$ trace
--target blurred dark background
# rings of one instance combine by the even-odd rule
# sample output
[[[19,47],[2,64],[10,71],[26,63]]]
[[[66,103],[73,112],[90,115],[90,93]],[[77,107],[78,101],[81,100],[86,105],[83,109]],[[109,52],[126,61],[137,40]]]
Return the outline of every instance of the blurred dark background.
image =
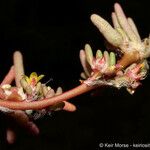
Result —
[[[1,74],[0,79],[2,80],[12,64],[12,55],[15,50],[19,50],[23,53],[24,59],[24,63],[27,75],[34,71],[35,71],[39,74],[45,74],[46,76],[44,80],[45,82],[51,78],[54,80],[49,83],[53,87],[62,86],[65,91],[79,85],[80,73],[82,70],[79,59],[79,50],[83,48],[85,43],[90,43],[93,49],[104,49],[104,43],[103,38],[94,25],[90,22],[90,15],[93,13],[97,13],[109,21],[111,21],[110,15],[113,10],[113,4],[118,1],[122,6],[127,16],[131,16],[135,21],[139,30],[141,37],[144,38],[148,36],[150,29],[149,19],[150,17],[148,0],[139,1],[135,0],[120,0],[116,1],[110,0],[86,0],[64,1],[14,0],[4,0],[0,2],[0,72]],[[5,135],[3,130],[4,126],[3,120],[1,117],[0,124],[1,129],[0,138],[0,150],[10,149],[15,150],[23,150],[27,149],[46,150],[50,149],[53,150],[83,150],[91,149],[89,150],[99,149],[99,143],[145,143],[150,143],[150,108],[149,96],[150,98],[149,85],[150,79],[148,74],[148,78],[142,82],[143,84],[132,97],[123,89],[119,91],[115,89],[109,88],[102,89],[99,97],[91,97],[89,93],[70,100],[77,106],[77,111],[73,113],[63,112],[58,112],[35,121],[42,133],[37,137],[30,136],[25,133],[19,134],[18,139],[16,144],[8,146],[4,138]]]

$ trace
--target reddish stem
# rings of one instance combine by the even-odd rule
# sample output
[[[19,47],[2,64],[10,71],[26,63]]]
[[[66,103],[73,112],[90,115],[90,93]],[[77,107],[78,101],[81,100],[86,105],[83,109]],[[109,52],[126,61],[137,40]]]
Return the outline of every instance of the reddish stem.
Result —
[[[7,74],[3,80],[1,84],[1,86],[5,84],[11,84],[14,79],[15,79],[15,75],[14,66],[12,66]]]
[[[36,110],[45,108],[49,106],[65,100],[67,99],[67,100],[79,95],[87,92],[97,87],[98,86],[87,86],[87,85],[83,83],[84,84],[82,84],[78,86],[73,89],[63,93],[63,94],[50,98],[47,98],[39,101],[29,102],[24,101],[22,102],[16,102],[0,100],[0,106],[6,107],[14,110],[27,110],[29,109]]]
[[[65,100],[65,101],[72,98],[87,92],[97,87],[98,86],[89,86],[84,83],[80,85],[73,89],[63,93],[63,94],[56,96],[55,96],[51,98],[46,98],[42,100],[31,102],[25,102],[27,101],[20,102],[10,101],[0,100],[0,106],[6,107],[15,110],[26,110],[30,109],[35,110],[42,109],[55,104],[57,103]],[[139,54],[139,53],[135,51],[135,52],[124,54],[123,58],[119,61],[117,65],[122,66],[120,69],[123,67],[124,68],[130,64],[139,60],[140,59]],[[76,109],[71,106],[71,109],[69,110],[74,110]],[[95,73],[92,78],[98,75],[97,74],[97,73]],[[68,106],[70,107],[70,105],[69,105],[65,107],[68,109]]]
[[[124,55],[121,59],[117,64],[117,65],[122,68],[119,69],[125,68],[131,64],[136,62],[140,60],[140,56],[138,51],[133,51],[135,52],[125,53]]]

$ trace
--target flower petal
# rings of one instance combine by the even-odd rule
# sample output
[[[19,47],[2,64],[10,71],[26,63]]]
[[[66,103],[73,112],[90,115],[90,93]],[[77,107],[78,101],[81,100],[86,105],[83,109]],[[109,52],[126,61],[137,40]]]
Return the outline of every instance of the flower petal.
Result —
[[[38,76],[37,78],[37,82],[42,79],[45,75],[41,74],[43,75]]]
[[[30,79],[34,78],[37,79],[38,77],[37,73],[36,72],[32,72],[30,75]]]

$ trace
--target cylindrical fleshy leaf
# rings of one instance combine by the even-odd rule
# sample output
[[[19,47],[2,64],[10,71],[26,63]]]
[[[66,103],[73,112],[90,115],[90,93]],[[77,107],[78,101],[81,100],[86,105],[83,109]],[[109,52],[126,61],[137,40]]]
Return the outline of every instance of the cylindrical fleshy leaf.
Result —
[[[36,91],[38,93],[42,94],[43,96],[42,86],[41,82],[38,82],[36,86],[35,92]]]
[[[86,75],[83,71],[80,75],[82,77],[80,78],[87,79],[88,75],[87,77]]]
[[[50,98],[54,96],[55,96],[55,91],[53,89],[49,89],[51,90],[48,90],[48,92],[46,96],[46,98]]]
[[[46,85],[42,84],[42,92],[45,97],[46,97],[47,93],[48,93],[48,89]]]
[[[110,53],[110,66],[114,66],[116,63],[116,58],[115,53],[111,52]]]
[[[109,53],[106,51],[104,51],[104,55],[105,61],[107,65],[108,68],[110,62]]]
[[[85,47],[85,52],[87,60],[90,65],[92,65],[93,58],[93,54],[91,46],[88,44],[86,44]]]
[[[24,74],[24,71],[23,60],[21,52],[17,51],[14,53],[13,61],[14,61],[15,76],[16,86],[18,87],[22,86],[20,84],[20,81]]]
[[[129,40],[127,35],[122,28],[118,28],[116,29],[118,32],[118,34],[119,32],[122,37],[124,41],[129,41]]]
[[[118,21],[116,14],[113,12],[112,11],[112,15],[111,15],[114,28],[117,29],[117,28],[121,28],[121,27]]]
[[[32,90],[28,83],[26,82],[24,78],[23,77],[20,81],[20,83],[23,88],[26,92],[27,94],[31,95],[32,94]]]
[[[84,50],[80,50],[80,55],[79,53],[80,61],[81,63],[84,71],[86,75],[86,76],[90,76],[90,73],[87,66],[88,64],[87,65],[86,55]]]
[[[126,33],[130,40],[133,41],[138,41],[138,40],[132,29],[129,24],[125,15],[121,7],[118,3],[115,3],[114,7],[116,15],[121,26]]]
[[[55,95],[59,95],[63,93],[63,91],[61,87],[58,87],[56,91]]]
[[[119,32],[123,39],[124,40],[128,39],[128,38],[126,34],[123,30],[118,21],[118,19],[115,13],[113,11],[111,18],[112,16],[112,20],[114,27],[116,30],[117,31]]]
[[[96,54],[96,58],[101,59],[103,56],[102,52],[100,51],[102,50],[97,50]]]
[[[128,18],[128,22],[132,29],[136,35],[139,41],[141,41],[141,39],[137,28],[132,18]]]
[[[74,112],[76,110],[76,106],[73,104],[69,102],[65,101],[64,100],[65,105],[63,109],[63,110],[71,112]]]
[[[96,26],[106,39],[108,42],[117,47],[119,47],[122,43],[122,38],[120,34],[115,30],[114,30],[110,24],[105,20],[99,16],[95,14],[91,15],[91,20],[95,26]]]
[[[119,32],[123,39],[123,40],[127,41],[125,40],[128,40],[128,36],[126,35],[125,31],[123,31],[122,27],[120,25],[117,17],[115,13],[113,11],[112,15],[112,19],[114,27],[116,30],[117,31]]]

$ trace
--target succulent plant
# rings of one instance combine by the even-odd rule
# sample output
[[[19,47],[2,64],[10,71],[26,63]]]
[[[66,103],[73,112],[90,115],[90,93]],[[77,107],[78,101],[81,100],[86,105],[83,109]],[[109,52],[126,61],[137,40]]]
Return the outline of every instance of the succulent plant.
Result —
[[[16,110],[23,110],[29,112],[26,110],[45,110],[55,108],[54,106],[58,106],[66,110],[73,111],[75,110],[75,106],[66,101],[67,100],[81,94],[105,85],[115,87],[119,89],[125,87],[132,95],[136,88],[141,84],[140,81],[146,78],[149,67],[146,59],[150,56],[150,37],[141,40],[137,29],[135,24],[131,18],[127,18],[124,13],[121,7],[118,3],[115,3],[114,8],[114,12],[112,13],[112,17],[113,27],[103,18],[96,14],[91,15],[91,20],[95,26],[96,26],[112,48],[103,51],[101,50],[97,50],[95,56],[93,55],[93,51],[90,45],[86,43],[84,50],[80,50],[80,58],[83,69],[81,76],[83,80],[81,80],[81,85],[63,93],[59,91],[59,95],[55,93],[53,89],[49,88],[40,82],[38,78],[43,77],[43,76],[38,77],[35,73],[31,74],[31,77],[27,78],[24,74],[22,56],[20,52],[15,52],[14,57],[14,67],[11,68],[8,74],[5,78],[1,85],[0,92],[0,96],[1,98],[0,103],[0,107],[15,111]],[[5,98],[4,90],[2,86],[6,84],[10,84],[15,77],[17,92],[23,93],[21,94],[12,95],[15,97],[10,102],[9,98]],[[30,80],[33,76],[34,74],[34,81]],[[22,88],[22,90],[19,89]]]

